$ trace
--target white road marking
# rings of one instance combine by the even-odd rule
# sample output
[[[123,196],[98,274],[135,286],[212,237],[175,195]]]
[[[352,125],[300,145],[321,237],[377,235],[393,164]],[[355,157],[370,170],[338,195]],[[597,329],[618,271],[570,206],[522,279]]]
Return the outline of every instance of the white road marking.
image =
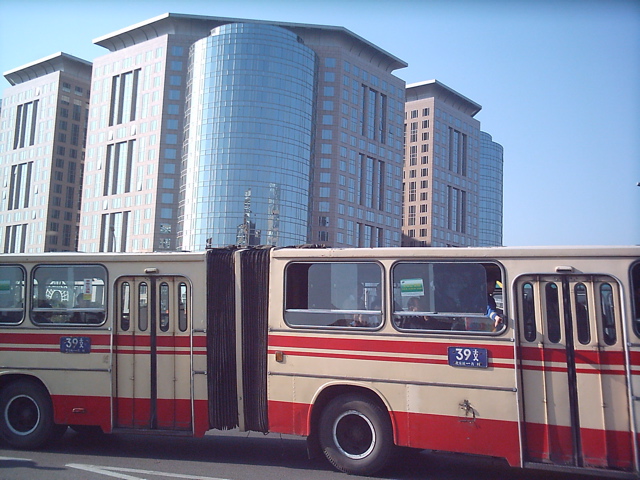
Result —
[[[121,474],[107,470],[107,467],[100,467],[91,465],[73,464],[67,464],[66,467],[78,469],[85,471],[96,473],[107,476],[124,480],[147,480],[139,477],[135,477],[128,475]]]
[[[0,461],[19,461],[30,462],[33,460],[29,459],[22,458],[4,457],[0,457]]]
[[[123,472],[144,475],[150,475],[174,478],[188,480],[227,480],[218,478],[187,475],[164,472],[116,467],[100,466],[80,464],[67,464],[66,467],[78,469],[124,480],[147,480],[142,477],[136,477],[117,472]]]

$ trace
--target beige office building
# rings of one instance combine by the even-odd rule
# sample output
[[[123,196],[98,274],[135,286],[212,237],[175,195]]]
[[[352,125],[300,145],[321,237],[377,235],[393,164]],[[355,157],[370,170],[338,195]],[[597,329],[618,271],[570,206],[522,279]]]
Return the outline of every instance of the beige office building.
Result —
[[[11,86],[4,91],[0,119],[0,251],[6,253],[33,253],[55,251],[75,251],[77,243],[79,207],[81,190],[91,70],[91,63],[64,53],[58,53],[4,73]]]
[[[480,142],[480,122],[474,118],[481,106],[438,81],[433,80],[407,85],[406,90],[405,121],[405,158],[403,204],[403,246],[477,246],[479,238]]]

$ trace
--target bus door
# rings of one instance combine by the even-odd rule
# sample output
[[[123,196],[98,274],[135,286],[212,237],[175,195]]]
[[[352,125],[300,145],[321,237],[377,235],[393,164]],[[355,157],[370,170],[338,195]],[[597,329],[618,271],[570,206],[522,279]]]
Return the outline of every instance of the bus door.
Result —
[[[114,419],[116,428],[176,430],[192,431],[190,312],[190,287],[186,278],[177,276],[141,277],[122,277],[116,282],[117,324],[114,344],[115,356],[115,384]]]
[[[524,416],[523,439],[525,461],[568,466],[632,469],[634,456],[631,429],[626,362],[621,316],[621,300],[619,284],[609,276],[559,274],[555,275],[531,275],[520,278],[517,282],[518,315]]]

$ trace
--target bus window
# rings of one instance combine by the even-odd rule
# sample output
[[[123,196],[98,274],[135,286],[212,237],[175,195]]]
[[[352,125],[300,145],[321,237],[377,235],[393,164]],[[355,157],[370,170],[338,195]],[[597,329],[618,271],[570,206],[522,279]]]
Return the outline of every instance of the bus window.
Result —
[[[325,262],[311,263],[296,263],[289,264],[285,273],[286,292],[285,305],[285,322],[291,326],[302,327],[351,327],[378,328],[382,323],[382,270],[380,265],[376,263]]]
[[[393,305],[394,325],[401,330],[458,331],[489,332],[504,331],[505,325],[504,320],[496,325],[495,316],[503,317],[502,310],[496,305],[496,301],[491,295],[495,286],[502,285],[500,271],[496,265],[486,265],[475,263],[444,263],[400,262],[393,267]]]
[[[34,324],[68,324],[88,326],[101,325],[106,319],[105,309],[106,301],[105,295],[106,271],[101,265],[40,265],[34,268],[32,283],[32,293],[31,318]]]
[[[187,286],[185,282],[180,282],[178,290],[178,327],[181,332],[185,332],[188,327],[187,292]]]
[[[613,292],[611,285],[607,283],[600,284],[600,301],[602,320],[603,336],[604,340],[607,345],[612,345],[616,343],[615,315],[614,311]]]
[[[160,290],[159,294],[160,302],[160,323],[159,327],[162,332],[167,332],[169,328],[169,316],[170,304],[169,285],[165,282],[160,283]]]
[[[524,336],[526,341],[531,342],[535,341],[537,334],[535,315],[534,296],[533,285],[527,281],[522,287],[522,298],[523,318]]]
[[[555,282],[550,282],[545,285],[546,318],[547,322],[547,337],[550,342],[557,343],[560,341],[561,335],[560,309],[558,287]]]
[[[120,301],[120,313],[121,331],[128,331],[130,327],[130,285],[128,282],[124,282],[121,284]]]
[[[24,316],[24,285],[25,275],[23,269],[17,266],[2,265],[0,268],[0,324],[19,324],[22,320]]]
[[[146,331],[148,327],[148,286],[146,282],[140,282],[138,290],[139,290],[138,295],[139,300],[138,305],[138,329],[141,331]]]
[[[632,280],[632,288],[633,306],[634,329],[636,336],[640,337],[640,263],[636,263],[632,268],[631,274]]]
[[[586,345],[590,343],[591,338],[589,320],[589,315],[587,293],[587,289],[585,285],[581,283],[575,284],[574,293],[574,297],[576,313],[576,323],[578,340],[581,344]]]

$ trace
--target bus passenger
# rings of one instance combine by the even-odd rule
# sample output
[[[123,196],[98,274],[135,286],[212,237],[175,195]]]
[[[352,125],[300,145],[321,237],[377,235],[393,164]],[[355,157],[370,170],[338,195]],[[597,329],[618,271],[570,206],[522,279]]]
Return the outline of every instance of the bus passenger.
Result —
[[[495,332],[502,328],[503,321],[503,314],[501,310],[497,308],[495,300],[493,296],[497,279],[494,277],[489,276],[487,279],[487,297],[488,295],[487,304],[488,302],[486,314],[494,323],[493,330]]]

